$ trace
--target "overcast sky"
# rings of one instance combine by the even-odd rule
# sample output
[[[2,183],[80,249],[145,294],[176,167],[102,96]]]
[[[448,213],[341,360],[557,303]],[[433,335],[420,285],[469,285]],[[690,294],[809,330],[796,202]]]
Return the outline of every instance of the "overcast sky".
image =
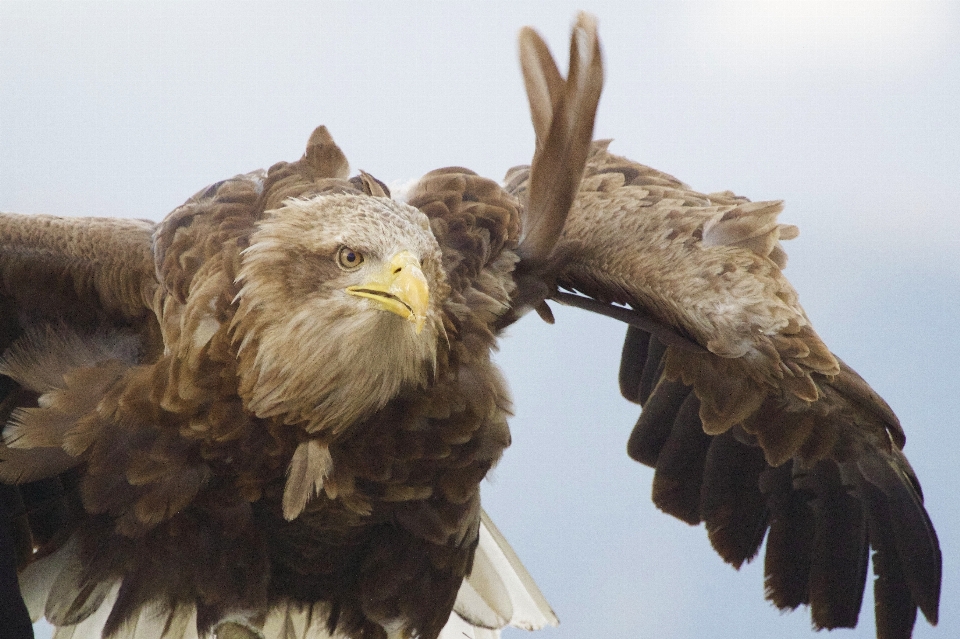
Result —
[[[946,559],[940,628],[919,621],[915,637],[960,637],[960,471],[953,459],[960,449],[960,339],[960,36],[960,2],[490,2],[345,3],[0,2],[0,210],[63,215],[137,216],[158,220],[200,188],[225,177],[299,157],[314,126],[326,124],[353,164],[390,183],[455,163],[496,179],[532,155],[533,139],[516,58],[515,34],[522,25],[534,25],[564,59],[570,22],[579,7],[598,14],[607,72],[595,136],[616,138],[611,150],[666,171],[705,192],[729,189],[753,199],[786,199],[782,221],[800,225],[801,237],[786,244],[791,260],[787,271],[822,338],[890,402],[908,433],[907,453],[921,480]],[[561,626],[538,635],[555,639],[602,637],[680,638],[811,637],[806,610],[781,616],[762,599],[762,559],[735,573],[711,551],[705,533],[660,513],[648,502],[652,471],[627,459],[624,444],[639,411],[617,394],[616,375],[623,328],[615,322],[559,309],[554,328],[531,316],[510,330],[498,358],[515,393],[514,444],[483,489],[485,504],[561,617]],[[873,636],[872,599],[868,588],[858,630],[831,633],[841,639]]]

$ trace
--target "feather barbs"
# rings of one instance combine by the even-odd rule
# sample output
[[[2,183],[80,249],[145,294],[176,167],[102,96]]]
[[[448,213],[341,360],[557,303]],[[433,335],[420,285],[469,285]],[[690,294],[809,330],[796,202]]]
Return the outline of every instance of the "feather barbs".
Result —
[[[303,510],[309,500],[313,497],[320,494],[325,479],[333,471],[333,460],[328,446],[315,439],[310,439],[298,445],[294,453],[289,466],[283,497],[283,515],[288,520],[295,519]]]

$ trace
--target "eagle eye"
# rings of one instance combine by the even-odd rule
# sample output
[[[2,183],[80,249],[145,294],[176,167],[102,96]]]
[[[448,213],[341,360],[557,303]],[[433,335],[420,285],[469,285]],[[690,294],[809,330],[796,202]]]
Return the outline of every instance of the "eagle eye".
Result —
[[[350,271],[354,270],[360,266],[364,260],[363,255],[359,252],[345,246],[340,248],[337,255],[337,262],[339,267],[345,270]]]

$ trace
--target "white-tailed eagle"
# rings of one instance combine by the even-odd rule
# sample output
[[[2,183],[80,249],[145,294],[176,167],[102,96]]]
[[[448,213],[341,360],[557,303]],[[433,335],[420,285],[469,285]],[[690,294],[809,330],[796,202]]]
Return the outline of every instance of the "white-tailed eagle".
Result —
[[[888,404],[820,341],[781,270],[786,258],[779,241],[796,236],[795,227],[777,223],[780,202],[753,202],[730,193],[700,194],[668,175],[612,154],[591,136],[603,75],[595,23],[581,14],[572,34],[568,77],[563,79],[541,38],[528,28],[520,33],[521,61],[538,142],[532,165],[510,170],[503,186],[460,167],[428,173],[398,201],[384,184],[364,172],[350,178],[346,159],[323,126],[312,133],[303,158],[225,180],[198,192],[161,222],[0,214],[0,479],[3,483],[0,583],[8,629],[44,614],[64,638],[90,632],[109,637],[320,637],[385,638],[492,637],[506,624],[532,628],[556,622],[550,607],[480,506],[479,484],[510,443],[508,391],[490,356],[502,331],[530,309],[552,322],[547,299],[616,317],[629,324],[620,369],[621,393],[644,408],[627,445],[632,458],[656,468],[652,498],[661,509],[689,523],[704,522],[716,552],[736,567],[754,556],[766,536],[766,596],[781,609],[808,604],[818,629],[856,625],[872,547],[878,635],[884,639],[909,637],[918,609],[935,624],[940,588],[940,551],[916,479],[902,453],[904,434]],[[26,604],[15,599],[14,564]]]

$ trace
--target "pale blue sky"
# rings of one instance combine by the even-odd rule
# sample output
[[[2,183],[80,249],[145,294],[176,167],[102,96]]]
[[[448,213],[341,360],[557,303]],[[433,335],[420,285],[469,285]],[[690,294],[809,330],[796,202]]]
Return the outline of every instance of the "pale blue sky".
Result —
[[[616,138],[611,150],[659,168],[706,192],[730,189],[754,199],[786,199],[783,221],[800,225],[801,237],[785,245],[791,259],[787,272],[822,337],[890,402],[908,433],[907,453],[921,480],[945,556],[941,627],[918,622],[916,637],[960,637],[960,504],[955,456],[960,449],[960,339],[960,2],[493,2],[343,3],[0,2],[0,210],[65,215],[125,215],[158,219],[199,189],[227,176],[299,157],[314,126],[325,123],[356,168],[389,182],[455,163],[495,178],[531,156],[533,140],[516,59],[515,36],[521,25],[535,25],[564,59],[569,25],[579,7],[598,14],[608,76],[597,122],[597,137]],[[762,560],[735,573],[710,550],[705,533],[659,513],[648,501],[652,471],[627,459],[624,444],[639,411],[617,394],[616,373],[623,328],[614,322],[560,309],[554,328],[529,317],[511,330],[498,357],[515,394],[514,444],[484,489],[485,504],[549,598],[563,623],[538,635],[554,639],[600,637],[683,638],[812,637],[806,611],[781,616],[762,599]],[[873,637],[872,600],[868,588],[858,630],[831,633],[840,639]]]

